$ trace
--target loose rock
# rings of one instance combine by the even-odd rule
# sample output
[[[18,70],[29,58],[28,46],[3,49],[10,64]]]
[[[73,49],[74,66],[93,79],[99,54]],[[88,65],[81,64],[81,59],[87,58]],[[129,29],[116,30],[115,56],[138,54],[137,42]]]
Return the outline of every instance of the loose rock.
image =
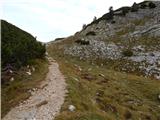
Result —
[[[68,110],[72,112],[75,111],[75,109],[76,109],[74,105],[69,105],[68,109],[70,109]]]

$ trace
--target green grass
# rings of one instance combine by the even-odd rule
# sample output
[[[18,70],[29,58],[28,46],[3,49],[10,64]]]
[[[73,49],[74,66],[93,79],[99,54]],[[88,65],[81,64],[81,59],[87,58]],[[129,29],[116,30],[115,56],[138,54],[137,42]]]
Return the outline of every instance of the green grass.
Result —
[[[60,114],[56,118],[56,120],[126,120],[131,118],[133,120],[141,119],[144,120],[148,119],[155,120],[159,119],[160,108],[158,107],[160,103],[157,98],[157,96],[160,92],[159,85],[160,87],[160,82],[149,78],[141,77],[136,75],[124,73],[116,71],[110,67],[105,66],[101,66],[98,64],[93,64],[88,60],[79,60],[78,58],[74,58],[63,54],[63,48],[57,49],[65,43],[62,42],[57,44],[53,44],[48,47],[48,51],[51,56],[59,62],[61,72],[63,73],[66,79],[67,84],[67,88],[69,92],[62,107]],[[68,106],[72,104],[77,108],[73,113],[68,110]],[[79,67],[82,69],[80,71]],[[103,74],[104,76],[100,75]],[[68,41],[69,42],[70,38]]]
[[[48,71],[48,62],[46,60],[38,59],[34,61],[34,66],[36,69],[36,71],[31,74],[33,75],[30,76],[26,75],[26,74],[23,69],[20,70],[16,73],[19,73],[15,76],[15,80],[7,85],[2,85],[1,94],[1,111],[2,117],[13,107],[19,104],[19,102],[20,102],[28,98],[31,95],[27,91],[33,88],[38,87],[39,83],[43,80],[44,80]]]

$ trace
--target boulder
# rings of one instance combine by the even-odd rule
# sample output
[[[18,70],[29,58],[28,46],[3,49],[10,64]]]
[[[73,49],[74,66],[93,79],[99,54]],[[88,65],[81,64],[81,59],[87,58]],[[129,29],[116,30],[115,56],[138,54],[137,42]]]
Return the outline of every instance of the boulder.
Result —
[[[10,80],[10,82],[13,82],[15,80],[14,77],[11,77]]]
[[[74,105],[69,105],[68,107],[69,111],[74,112],[76,108],[75,107]]]
[[[158,94],[158,99],[160,102],[160,94]]]
[[[31,75],[32,75],[30,68],[26,73],[30,76]]]

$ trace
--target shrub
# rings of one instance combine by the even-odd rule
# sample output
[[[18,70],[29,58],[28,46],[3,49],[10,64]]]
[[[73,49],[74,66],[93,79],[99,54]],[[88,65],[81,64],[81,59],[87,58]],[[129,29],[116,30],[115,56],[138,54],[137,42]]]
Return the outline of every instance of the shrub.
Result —
[[[157,6],[152,2],[150,2],[148,6],[150,9],[155,8]]]
[[[129,12],[123,9],[122,11],[122,15],[124,16]]]
[[[114,15],[121,16],[125,16],[131,9],[131,7],[122,7],[114,11]]]
[[[85,24],[83,24],[82,29],[86,29],[87,25]]]
[[[122,15],[125,16],[129,11],[129,9],[127,8],[123,8],[122,11]]]
[[[75,41],[77,43],[81,45],[89,45],[90,44],[89,41],[79,39]]]
[[[114,19],[113,21],[112,19],[111,24],[115,24],[116,23]]]
[[[86,33],[86,36],[92,35],[90,36],[95,36],[97,34],[93,31],[89,31],[91,32]]]
[[[3,20],[1,20],[1,28],[2,35],[1,39],[2,43],[2,57],[1,55],[2,61],[2,67],[4,67],[8,64],[11,64],[13,67],[18,68],[22,66],[27,64],[30,60],[38,58],[42,58],[45,54],[46,49],[45,47],[45,43],[44,45],[40,42],[37,41],[35,37],[34,37],[30,34],[11,24]]]
[[[94,15],[93,21],[96,21],[97,19],[96,15],[95,17]]]
[[[114,13],[112,5],[109,9],[109,15],[108,13],[109,17],[108,15],[109,19],[113,19]]]
[[[127,49],[128,50],[125,50],[122,52],[123,56],[128,57],[129,57],[133,56],[133,52],[131,50]]]
[[[144,9],[148,6],[144,3],[140,5],[141,10],[142,9]]]
[[[65,39],[66,38],[56,38],[55,41],[57,41]]]
[[[131,12],[137,12],[139,8],[138,4],[135,2],[134,3],[131,8]]]

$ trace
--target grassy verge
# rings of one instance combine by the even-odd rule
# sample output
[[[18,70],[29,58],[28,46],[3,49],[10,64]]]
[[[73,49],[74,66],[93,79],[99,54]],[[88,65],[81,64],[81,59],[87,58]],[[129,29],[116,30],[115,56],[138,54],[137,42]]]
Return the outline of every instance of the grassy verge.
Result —
[[[44,80],[48,71],[48,64],[47,60],[38,59],[34,61],[33,60],[33,65],[35,68],[35,72],[33,72],[31,76],[27,75],[23,68],[17,72],[18,73],[14,76],[15,80],[7,85],[2,85],[1,94],[1,111],[2,117],[13,107],[17,105],[18,105],[18,103],[26,99],[30,96],[30,93],[27,91],[33,88],[38,87],[39,83],[43,80]]]
[[[49,54],[55,59],[56,59],[60,66],[61,71],[65,75],[66,81],[68,85],[68,90],[69,92],[66,98],[60,113],[56,118],[56,120],[127,120],[129,119],[136,120],[140,119],[145,120],[157,120],[160,118],[159,114],[160,110],[159,106],[160,102],[157,97],[160,92],[159,85],[160,87],[160,82],[155,80],[134,75],[115,71],[111,69],[109,69],[105,66],[100,66],[95,64],[91,64],[91,63],[87,61],[83,61],[69,56],[63,55],[63,50],[60,50],[58,46],[59,42],[58,44],[49,45],[48,50]],[[73,112],[68,111],[68,105],[74,105],[77,109]]]

